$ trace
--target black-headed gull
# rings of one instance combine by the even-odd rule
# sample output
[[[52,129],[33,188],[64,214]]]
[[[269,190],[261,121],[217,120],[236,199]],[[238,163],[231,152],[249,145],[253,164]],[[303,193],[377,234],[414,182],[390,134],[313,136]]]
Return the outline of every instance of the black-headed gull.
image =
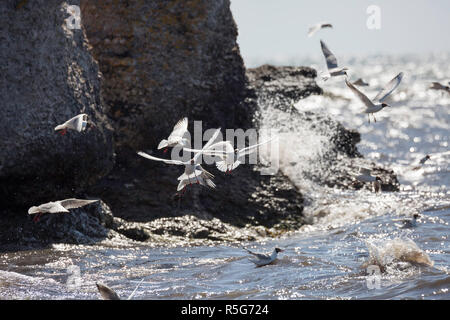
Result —
[[[242,158],[249,154],[253,153],[259,146],[269,142],[274,139],[269,139],[269,140],[244,148],[240,149],[238,148],[234,149],[232,144],[228,141],[223,141],[213,144],[209,148],[205,148],[201,150],[192,149],[188,148],[184,148],[184,150],[194,152],[200,152],[206,155],[215,156],[221,159],[220,161],[216,161],[216,166],[219,171],[228,173],[238,167],[242,162]]]
[[[211,181],[214,176],[205,170],[199,163],[199,159],[202,152],[196,153],[193,158],[187,161],[157,158],[146,153],[141,151],[137,152],[137,154],[145,158],[156,161],[160,161],[166,163],[166,164],[183,165],[185,166],[185,172],[177,179],[181,181],[180,182],[177,188],[177,192],[181,190],[187,185],[194,183],[200,184],[214,188],[215,188],[215,184]],[[213,135],[210,139],[205,145],[202,150],[209,148],[216,139],[220,132],[220,128],[215,131]]]
[[[439,90],[448,91],[446,92],[450,93],[450,87],[448,86],[443,85],[438,82],[432,82],[432,83],[429,88],[430,89],[437,90]]]
[[[386,107],[391,107],[384,102],[389,95],[397,88],[401,81],[403,76],[403,72],[401,72],[387,83],[385,87],[377,94],[373,100],[370,100],[365,94],[360,91],[352,84],[345,78],[345,82],[354,94],[363,102],[366,107],[363,113],[368,114],[368,121],[370,124],[370,115],[371,113],[376,123],[376,119],[374,113],[379,111]]]
[[[36,222],[42,214],[47,213],[65,213],[69,212],[69,209],[73,209],[81,207],[99,201],[97,200],[88,200],[71,198],[69,199],[61,200],[53,202],[49,202],[38,206],[33,206],[29,208],[28,213],[29,215],[37,214],[33,220]]]
[[[66,134],[68,129],[73,130],[80,132],[84,131],[86,129],[87,125],[87,114],[80,114],[70,119],[64,123],[55,127],[54,129],[55,131],[59,131],[61,135],[65,135]]]
[[[400,224],[395,224],[399,227],[404,228],[413,228],[417,226],[417,219],[421,216],[417,213],[415,213],[411,218],[397,219],[393,219],[393,221],[396,221],[402,223]]]
[[[375,194],[381,190],[381,178],[380,178],[376,176],[372,176],[371,173],[370,169],[365,168],[361,168],[359,169],[359,173],[360,174],[355,177],[358,181],[366,183],[372,183]]]
[[[325,57],[327,65],[328,72],[329,73],[322,76],[322,77],[324,81],[328,80],[330,77],[334,77],[343,75],[347,76],[346,70],[347,72],[348,68],[346,67],[338,67],[337,59],[336,58],[333,53],[329,50],[325,43],[321,40],[320,40],[322,51]]]
[[[173,130],[167,139],[164,139],[159,143],[158,148],[159,149],[165,148],[164,151],[166,153],[169,147],[174,147],[178,145],[180,145],[184,147],[186,146],[190,146],[190,141],[185,137],[188,133],[188,119],[189,118],[185,117],[184,118],[178,121],[174,127]]]
[[[257,253],[251,251],[245,248],[242,249],[246,250],[249,253],[253,255],[256,259],[248,259],[252,262],[258,267],[259,267],[270,264],[276,260],[277,258],[278,253],[285,251],[279,248],[275,248],[271,254],[267,254]]]
[[[320,22],[310,27],[308,31],[308,37],[312,37],[316,32],[323,28],[333,28],[332,24],[325,22]]]

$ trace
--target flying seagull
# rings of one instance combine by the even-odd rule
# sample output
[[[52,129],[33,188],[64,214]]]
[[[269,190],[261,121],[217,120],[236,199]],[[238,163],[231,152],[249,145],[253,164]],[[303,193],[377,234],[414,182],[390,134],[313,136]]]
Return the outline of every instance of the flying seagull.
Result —
[[[252,262],[258,267],[259,267],[270,264],[276,260],[279,252],[285,251],[281,249],[276,247],[271,254],[269,254],[255,253],[245,248],[242,248],[245,250],[252,255],[256,258],[252,259],[248,259]]]
[[[228,173],[235,169],[241,164],[243,160],[241,159],[247,155],[252,153],[261,145],[269,142],[274,139],[269,139],[269,140],[241,149],[238,148],[234,149],[232,144],[228,141],[223,141],[213,144],[209,148],[200,150],[186,148],[183,150],[194,152],[201,152],[206,155],[216,156],[222,160],[216,162],[216,166],[219,171]]]
[[[348,76],[347,75],[346,71],[349,69],[346,67],[341,67],[343,68],[338,67],[337,59],[336,58],[333,53],[329,50],[325,43],[321,40],[320,41],[321,45],[323,54],[324,54],[326,61],[327,64],[328,74],[326,74],[322,77],[324,81],[328,80],[330,77],[334,77],[344,75]]]
[[[352,83],[355,85],[358,86],[369,86],[369,84],[365,82],[362,78],[360,78]]]
[[[84,206],[99,201],[97,200],[88,200],[71,198],[69,199],[61,200],[53,202],[49,202],[38,206],[33,206],[28,210],[28,214],[32,215],[37,214],[33,220],[33,221],[37,222],[42,214],[47,213],[65,213],[69,212],[69,209],[79,208]]]
[[[172,132],[171,133],[167,139],[168,140],[164,139],[159,143],[158,148],[159,149],[165,148],[163,152],[167,152],[168,148],[171,147],[175,147],[176,145],[180,145],[184,147],[186,146],[190,146],[190,143],[186,136],[188,133],[188,119],[189,118],[185,117],[184,118],[178,121],[175,125]]]
[[[214,176],[205,170],[199,163],[199,158],[202,152],[195,154],[193,158],[187,161],[164,159],[158,158],[141,151],[136,153],[145,158],[156,161],[160,161],[166,163],[166,164],[183,165],[185,166],[185,172],[177,179],[181,181],[180,182],[177,188],[177,192],[178,191],[182,190],[186,185],[194,183],[200,184],[211,187],[211,188],[215,188],[215,184],[211,181]],[[220,127],[214,133],[210,140],[206,143],[202,150],[210,147],[217,137],[220,132]]]
[[[85,130],[87,126],[87,114],[80,114],[70,119],[64,123],[55,127],[54,130],[56,131],[60,131],[61,136],[66,134],[68,129],[73,130],[77,130],[75,131],[81,132]]]
[[[420,170],[418,169],[422,168],[426,161],[427,161],[432,158],[431,157],[431,156],[427,154],[426,156],[419,160],[418,165],[413,166],[412,169],[413,170]]]
[[[345,78],[345,82],[354,94],[365,104],[366,108],[363,112],[368,114],[368,121],[370,124],[370,115],[371,113],[376,123],[376,119],[374,113],[379,111],[386,107],[391,107],[384,102],[389,95],[397,88],[401,81],[403,76],[403,72],[401,72],[396,76],[377,94],[373,100],[371,100],[346,79]]]
[[[430,89],[436,90],[440,90],[447,91],[449,94],[450,92],[450,87],[448,86],[443,85],[438,82],[432,82],[432,83],[429,88]],[[450,85],[450,82],[449,83]]]
[[[318,23],[310,27],[308,31],[308,37],[312,37],[316,32],[323,28],[333,28],[332,24],[325,22],[320,22],[322,23]]]

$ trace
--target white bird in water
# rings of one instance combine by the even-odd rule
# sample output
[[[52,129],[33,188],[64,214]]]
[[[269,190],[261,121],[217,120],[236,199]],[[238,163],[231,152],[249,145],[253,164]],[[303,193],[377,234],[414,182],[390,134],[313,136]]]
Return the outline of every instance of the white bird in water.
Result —
[[[370,85],[361,78],[360,78],[352,83],[354,84],[352,85],[361,86],[368,86]]]
[[[229,173],[240,165],[243,161],[243,157],[256,151],[259,146],[265,144],[269,142],[274,139],[269,139],[269,140],[244,148],[240,149],[238,148],[234,149],[232,144],[228,141],[222,141],[214,144],[209,147],[210,148],[199,150],[187,148],[184,148],[184,150],[194,152],[200,152],[206,155],[215,156],[221,159],[220,161],[216,161],[216,166],[219,171]]]
[[[366,108],[363,112],[368,114],[368,121],[370,124],[370,115],[371,113],[376,123],[376,119],[374,113],[379,111],[386,107],[391,107],[384,102],[389,95],[397,88],[401,81],[403,76],[403,72],[401,72],[396,76],[377,94],[373,100],[371,100],[346,79],[345,78],[345,82],[354,94],[365,104]]]
[[[322,77],[324,81],[328,80],[330,77],[334,77],[344,75],[348,76],[347,75],[346,71],[349,69],[346,67],[338,67],[337,59],[336,58],[333,53],[329,50],[325,43],[321,40],[320,40],[322,51],[325,57],[327,65],[328,73],[329,74],[326,74]]]
[[[253,255],[256,259],[248,259],[252,262],[258,267],[259,267],[273,263],[277,258],[278,253],[285,251],[279,248],[275,248],[273,252],[270,254],[255,253],[245,248],[242,249],[246,250],[249,253]]]
[[[195,154],[193,158],[187,161],[164,159],[158,158],[141,151],[137,154],[145,158],[156,161],[160,161],[168,164],[181,165],[185,165],[185,172],[177,179],[181,181],[180,182],[177,188],[177,191],[183,190],[185,186],[190,184],[195,183],[210,187],[215,189],[215,185],[212,181],[213,175],[205,170],[199,163],[199,158],[202,152]],[[214,133],[210,140],[206,143],[202,150],[209,148],[216,139],[220,131],[219,127]]]
[[[186,146],[190,146],[190,142],[186,137],[188,134],[188,118],[186,117],[177,122],[173,129],[173,130],[167,139],[168,140],[164,139],[159,143],[158,148],[159,149],[165,148],[164,151],[166,153],[169,147],[174,147],[178,145],[180,145],[184,147]]]
[[[400,224],[395,224],[398,226],[402,228],[413,228],[417,226],[417,219],[421,216],[417,213],[415,213],[411,218],[401,219],[393,219],[393,221],[398,221],[402,223]]]
[[[97,200],[88,200],[71,198],[69,199],[61,200],[53,202],[49,202],[38,206],[33,206],[28,210],[28,214],[32,215],[37,214],[33,220],[33,221],[37,222],[42,214],[47,213],[67,213],[71,209],[79,208],[84,206],[99,201]]]
[[[308,37],[312,37],[315,33],[321,29],[326,28],[333,28],[332,24],[325,22],[320,22],[310,27],[308,31]]]
[[[378,193],[381,189],[381,178],[380,178],[376,176],[372,176],[371,173],[370,169],[364,168],[360,168],[359,171],[359,175],[356,176],[356,179],[361,182],[368,183],[372,183],[374,191],[374,192]]]
[[[86,129],[87,125],[87,114],[80,114],[70,119],[64,123],[55,127],[54,130],[56,131],[60,131],[61,136],[66,134],[68,129],[73,130],[80,132],[84,131]]]

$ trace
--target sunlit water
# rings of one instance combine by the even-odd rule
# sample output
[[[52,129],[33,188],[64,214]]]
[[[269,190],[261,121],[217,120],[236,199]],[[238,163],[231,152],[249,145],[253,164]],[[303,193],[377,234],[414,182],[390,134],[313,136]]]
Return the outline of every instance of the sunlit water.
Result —
[[[332,79],[326,82],[317,81],[325,92],[325,96],[312,96],[297,103],[295,108],[331,114],[348,128],[357,129],[362,135],[359,149],[364,156],[394,169],[401,183],[401,192],[376,194],[366,190],[344,191],[323,187],[309,181],[305,172],[324,169],[310,161],[324,152],[323,137],[311,134],[304,128],[291,136],[295,140],[298,135],[302,135],[303,150],[281,153],[281,168],[303,192],[309,205],[304,210],[311,223],[279,239],[268,239],[264,242],[211,246],[155,248],[138,243],[131,245],[106,244],[87,246],[54,245],[51,249],[0,254],[0,299],[99,299],[95,282],[102,282],[115,289],[122,298],[128,297],[142,279],[143,281],[132,299],[403,299],[450,299],[449,248],[450,194],[448,190],[450,183],[449,159],[450,94],[426,89],[431,81],[447,82],[450,76],[449,55],[429,57],[416,57],[364,59],[343,59],[342,64],[352,67],[351,79],[363,78],[371,86],[360,88],[372,98],[380,87],[402,70],[406,75],[390,103],[393,107],[376,114],[377,122],[369,125],[365,116],[357,112],[362,105],[345,86],[342,79]],[[256,269],[241,246],[257,251],[272,251],[275,246],[285,249],[275,264]],[[394,219],[407,217],[416,212],[422,214],[415,228],[403,229]],[[413,171],[419,159],[429,153],[432,158],[422,167]],[[369,276],[366,269],[376,265],[382,273]],[[322,61],[308,62],[319,70],[323,69]],[[272,126],[279,115],[268,114]]]

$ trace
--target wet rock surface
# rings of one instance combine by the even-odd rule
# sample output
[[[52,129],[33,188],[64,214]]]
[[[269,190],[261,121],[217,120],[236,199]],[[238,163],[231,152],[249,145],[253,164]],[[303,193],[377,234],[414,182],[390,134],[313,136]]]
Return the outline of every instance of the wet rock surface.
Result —
[[[229,0],[221,1],[199,0],[153,1],[139,0],[131,1],[122,0],[118,1],[81,1],[84,26],[96,59],[104,76],[104,98],[108,106],[108,114],[114,121],[116,146],[118,150],[124,152],[129,148],[131,152],[143,148],[153,148],[171,131],[174,124],[184,116],[203,122],[205,128],[220,127],[225,128],[248,127],[252,118],[251,106],[243,103],[245,95],[245,68],[236,42],[237,28],[231,13]]]
[[[0,66],[0,94],[2,101],[0,112],[0,208],[22,208],[56,199],[62,199],[82,190],[106,174],[113,166],[112,128],[104,112],[98,65],[89,51],[87,41],[82,30],[68,28],[64,20],[68,17],[67,3],[59,1],[24,1],[6,0],[0,2],[0,58],[2,62]],[[82,133],[70,131],[64,137],[55,133],[54,127],[81,113],[86,113],[89,117],[88,129]],[[73,1],[74,6],[80,2]]]
[[[355,175],[361,166],[372,170],[372,175],[379,176],[382,180],[381,187],[383,191],[399,191],[399,183],[393,171],[363,158],[357,148],[357,144],[361,140],[358,132],[346,129],[343,125],[326,114],[320,114],[308,111],[301,111],[295,108],[295,103],[301,99],[311,94],[323,94],[323,90],[315,82],[316,73],[314,69],[306,67],[277,67],[269,65],[264,65],[260,67],[246,70],[251,87],[255,92],[260,115],[259,121],[261,128],[277,128],[281,139],[287,140],[288,148],[305,149],[302,153],[307,154],[303,159],[294,159],[299,162],[294,169],[301,172],[302,177],[319,184],[334,187],[354,189],[371,188],[370,184],[355,181]],[[311,137],[314,145],[309,145],[304,141]]]
[[[302,172],[316,183],[344,188],[362,188],[349,176],[349,171],[363,164],[373,168],[383,178],[383,190],[396,190],[397,182],[393,172],[364,160],[355,147],[360,138],[357,132],[349,131],[329,116],[295,110],[295,102],[312,94],[323,94],[315,82],[316,72],[312,68],[263,66],[246,72],[236,42],[237,30],[229,8],[229,1],[105,1],[99,2],[81,1],[84,27],[95,57],[103,74],[101,89],[98,65],[90,54],[83,30],[64,30],[65,7],[52,2],[25,3],[18,11],[11,0],[1,4],[10,13],[8,19],[38,19],[50,12],[55,19],[40,22],[47,32],[25,34],[25,24],[9,20],[14,27],[6,27],[6,46],[13,47],[13,41],[30,41],[43,52],[32,61],[25,57],[27,50],[12,57],[13,51],[2,51],[2,56],[8,63],[3,80],[11,106],[1,110],[14,126],[7,123],[0,133],[7,152],[1,159],[0,170],[2,201],[13,206],[3,210],[0,228],[0,243],[8,247],[46,246],[55,243],[90,244],[105,241],[113,243],[180,244],[203,244],[224,241],[248,241],[278,236],[297,229],[306,222],[303,213],[304,199],[300,189],[280,171],[273,175],[260,175],[261,166],[243,164],[230,174],[219,172],[213,165],[204,168],[214,174],[215,190],[192,184],[181,198],[176,192],[177,180],[184,167],[164,164],[139,157],[136,153],[140,148],[157,157],[168,157],[156,148],[159,141],[170,133],[174,124],[183,116],[189,116],[191,129],[193,119],[203,121],[203,130],[213,127],[240,129],[273,127],[282,132],[296,132],[299,128],[323,137],[326,147],[315,162],[323,170]],[[44,215],[37,224],[26,213],[29,206],[67,197],[102,199],[98,203],[63,214]],[[81,134],[69,132],[64,138],[53,134],[53,126],[80,112],[88,113],[93,122],[88,130]],[[48,46],[42,37],[53,37],[56,44]],[[29,85],[21,99],[20,82]],[[113,168],[113,147],[118,154]],[[24,68],[28,71],[19,76],[13,76]],[[40,4],[38,11],[29,11]],[[23,114],[19,121],[16,114]]]

